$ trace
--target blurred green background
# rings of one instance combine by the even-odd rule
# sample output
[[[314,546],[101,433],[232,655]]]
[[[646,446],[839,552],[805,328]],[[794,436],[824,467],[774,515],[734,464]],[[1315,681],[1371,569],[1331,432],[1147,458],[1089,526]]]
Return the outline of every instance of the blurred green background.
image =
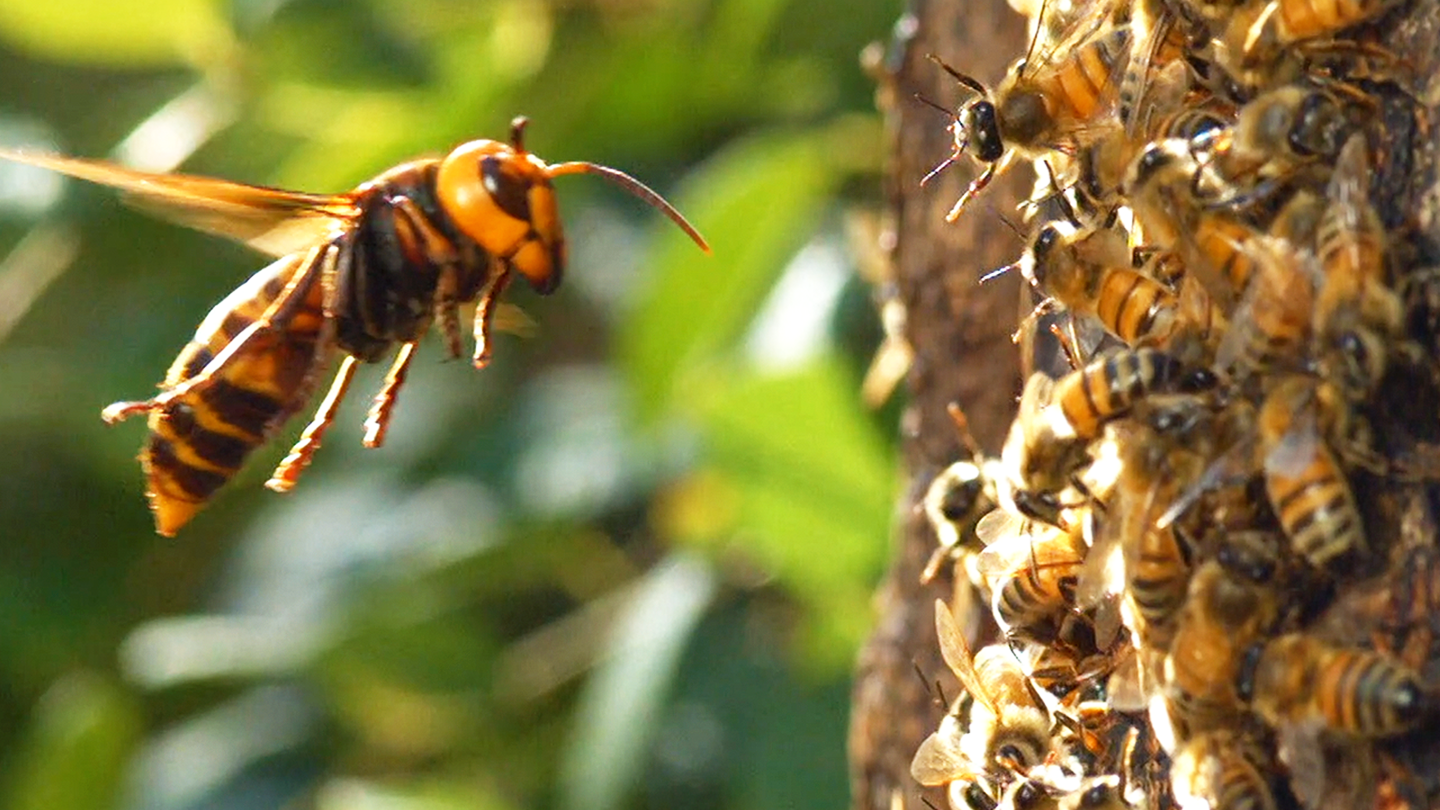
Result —
[[[840,808],[848,800],[843,752],[851,664],[870,622],[870,593],[884,563],[894,490],[894,406],[876,413],[860,405],[859,383],[879,337],[869,286],[858,280],[846,222],[877,203],[883,134],[858,52],[888,32],[901,4],[868,0],[329,0],[0,0],[0,142],[304,190],[341,191],[401,161],[478,137],[505,138],[512,115],[530,116],[527,146],[547,161],[588,160],[624,169],[666,194],[711,240],[707,258],[657,213],[593,177],[558,180],[572,256],[565,287],[545,300],[516,285],[508,296],[538,323],[534,337],[499,336],[493,366],[478,374],[426,340],[384,449],[362,450],[359,427],[383,369],[364,370],[314,466],[289,497],[260,486],[299,430],[293,424],[172,541],[153,535],[135,455],[145,432],[138,420],[107,430],[97,416],[106,402],[147,396],[210,307],[267,261],[245,249],[128,210],[111,191],[5,163],[0,178],[0,809],[110,808]]]

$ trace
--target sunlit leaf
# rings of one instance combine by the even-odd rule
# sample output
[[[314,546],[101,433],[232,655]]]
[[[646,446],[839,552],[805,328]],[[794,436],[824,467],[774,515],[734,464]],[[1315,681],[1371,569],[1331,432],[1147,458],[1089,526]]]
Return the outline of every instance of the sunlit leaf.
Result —
[[[561,807],[567,810],[612,810],[620,805],[629,786],[634,784],[661,705],[670,689],[678,661],[703,610],[708,606],[715,585],[706,566],[697,560],[681,556],[655,567],[636,589],[628,609],[620,617],[610,639],[609,657],[591,678],[579,705],[574,737],[561,762]]]
[[[810,605],[822,622],[813,627],[829,640],[819,645],[835,655],[847,655],[868,625],[868,595],[886,552],[893,492],[892,463],[883,440],[856,404],[858,395],[852,378],[834,358],[823,357],[815,363],[784,375],[738,374],[714,378],[703,398],[703,423],[710,447],[708,471],[728,486],[736,523],[729,530],[735,543]]]
[[[32,52],[52,58],[76,62],[130,66],[188,63],[202,64],[223,54],[230,46],[228,29],[221,12],[222,4],[213,0],[66,0],[62,2],[13,2],[0,4],[0,37]]]
[[[11,810],[108,810],[118,806],[125,769],[139,741],[142,729],[137,701],[117,686],[95,675],[73,674],[62,678],[42,697],[16,755],[15,783],[1,805]]]
[[[718,155],[693,178],[677,204],[707,237],[715,253],[706,257],[679,234],[666,234],[654,263],[656,275],[638,307],[623,323],[621,352],[632,378],[643,416],[652,418],[684,391],[685,382],[710,370],[722,349],[736,340],[789,257],[810,237],[838,177],[827,164],[823,138],[815,133],[773,133],[748,139]]]

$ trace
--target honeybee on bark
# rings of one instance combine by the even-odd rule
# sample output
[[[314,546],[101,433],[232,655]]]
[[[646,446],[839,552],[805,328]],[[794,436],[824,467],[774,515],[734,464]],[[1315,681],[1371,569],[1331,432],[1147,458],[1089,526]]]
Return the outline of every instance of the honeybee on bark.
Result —
[[[1324,280],[1316,297],[1315,328],[1321,367],[1352,401],[1364,399],[1379,384],[1390,355],[1401,351],[1404,305],[1398,293],[1385,280],[1386,232],[1368,196],[1370,170],[1366,137],[1357,133],[1346,143],[1332,174],[1328,195],[1329,203],[1317,224],[1316,251]]]
[[[112,404],[101,414],[108,424],[145,413],[150,433],[140,457],[158,533],[172,536],[238,471],[248,454],[266,441],[304,405],[337,352],[342,358],[333,383],[309,425],[266,485],[274,491],[289,491],[316,452],[359,363],[395,357],[365,422],[364,445],[381,445],[419,340],[435,325],[453,357],[461,354],[459,306],[475,302],[473,365],[483,367],[491,357],[491,332],[500,295],[518,275],[543,295],[559,286],[568,255],[551,180],[580,173],[602,176],[664,213],[708,253],[704,238],[668,202],[640,182],[615,169],[584,162],[548,164],[523,147],[524,117],[513,121],[509,143],[480,139],[457,146],[447,156],[402,163],[345,194],[326,195],[287,191],[195,176],[145,173],[104,162],[4,150],[0,156],[119,189],[148,208],[187,225],[236,239],[278,258],[214,307],[170,368],[156,397]]]
[[[1320,394],[1314,381],[1299,375],[1282,378],[1267,395],[1257,418],[1266,492],[1294,551],[1318,569],[1332,568],[1370,549],[1358,506],[1346,476],[1322,429]]]
[[[1273,726],[1314,723],[1343,734],[1361,737],[1383,737],[1401,733],[1419,725],[1434,707],[1417,673],[1397,661],[1374,651],[1337,648],[1305,633],[1289,633],[1250,648],[1239,681],[1243,697],[1249,700],[1257,713]]]
[[[1099,4],[1095,13],[1082,15],[1053,47],[1046,47],[1012,67],[1004,80],[993,89],[935,58],[936,63],[978,98],[966,104],[951,125],[954,141],[952,154],[931,173],[931,177],[967,153],[985,167],[945,217],[953,223],[971,200],[1016,158],[1037,159],[1055,151],[1074,154],[1090,127],[1117,102],[1119,80],[1130,46],[1130,26],[1112,24]]]
[[[1274,538],[1264,535],[1234,534],[1222,554],[1199,565],[1190,580],[1188,596],[1178,618],[1170,650],[1164,664],[1166,709],[1175,740],[1166,741],[1168,750],[1195,735],[1224,728],[1241,708],[1241,688],[1237,685],[1248,647],[1274,624],[1279,614],[1278,597],[1272,582],[1275,566],[1272,558]]]
[[[935,601],[936,624],[942,655],[971,698],[967,727],[962,731],[957,717],[964,700],[958,700],[937,731],[922,743],[912,762],[911,773],[922,785],[945,785],[1006,772],[1022,774],[1043,761],[1049,748],[1051,722],[1049,710],[1007,645],[989,645],[972,656],[962,631],[943,601]]]

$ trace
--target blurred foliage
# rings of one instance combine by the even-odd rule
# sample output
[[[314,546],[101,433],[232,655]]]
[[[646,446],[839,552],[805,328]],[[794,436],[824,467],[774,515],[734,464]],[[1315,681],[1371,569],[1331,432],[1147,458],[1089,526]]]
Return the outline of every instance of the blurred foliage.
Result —
[[[290,497],[260,487],[296,430],[265,449],[175,541],[153,535],[134,458],[142,426],[103,427],[100,406],[150,391],[208,308],[263,263],[243,248],[147,218],[122,206],[111,191],[4,164],[0,174],[0,810],[111,808],[409,808],[838,807],[845,801],[844,738],[850,664],[869,623],[869,595],[887,553],[895,412],[866,413],[857,393],[876,327],[842,229],[848,209],[875,204],[882,134],[857,53],[887,30],[900,4],[834,0],[820,26],[804,0],[65,0],[0,0],[0,142],[313,191],[345,189],[413,155],[440,153],[466,138],[503,137],[514,114],[532,118],[526,145],[550,161],[585,159],[625,169],[668,195],[715,246],[707,258],[659,215],[600,181],[564,178],[559,189],[573,255],[566,286],[548,301],[516,288],[510,297],[539,323],[535,338],[500,336],[493,365],[478,375],[427,339],[384,449],[361,452],[358,428],[381,371],[364,371],[314,467]]]

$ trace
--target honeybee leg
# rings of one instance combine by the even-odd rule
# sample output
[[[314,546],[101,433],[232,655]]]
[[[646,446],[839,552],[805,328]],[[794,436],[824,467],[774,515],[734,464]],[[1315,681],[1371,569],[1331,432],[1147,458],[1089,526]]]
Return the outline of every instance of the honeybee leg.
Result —
[[[998,162],[989,164],[985,170],[974,180],[945,217],[947,223],[955,222],[968,202],[986,187],[997,173]]]
[[[402,345],[385,378],[382,388],[377,394],[364,424],[365,432],[361,443],[368,448],[377,448],[383,444],[399,390],[405,382],[412,357],[417,344],[412,342]]]
[[[217,379],[220,371],[243,349],[255,348],[250,344],[269,338],[269,334],[285,327],[305,300],[313,284],[332,266],[337,252],[332,244],[315,248],[302,262],[303,268],[296,272],[274,301],[260,317],[240,332],[197,373],[148,400],[112,403],[102,411],[102,419],[108,424],[114,424],[136,414],[166,410],[172,403],[205,389]]]
[[[483,369],[490,361],[491,349],[489,337],[497,300],[510,281],[510,272],[508,268],[494,273],[482,289],[478,300],[474,323],[475,352],[473,358],[473,364],[476,369]]]
[[[1012,335],[1012,342],[1019,345],[1027,333],[1035,330],[1040,318],[1056,310],[1059,305],[1054,299],[1046,297],[1036,306],[1029,315],[1025,317]]]
[[[312,419],[288,454],[277,467],[265,485],[270,490],[283,493],[292,489],[301,474],[310,463],[320,446],[324,433],[333,420],[339,404],[347,392],[358,364],[354,356],[346,355],[328,392]]]

